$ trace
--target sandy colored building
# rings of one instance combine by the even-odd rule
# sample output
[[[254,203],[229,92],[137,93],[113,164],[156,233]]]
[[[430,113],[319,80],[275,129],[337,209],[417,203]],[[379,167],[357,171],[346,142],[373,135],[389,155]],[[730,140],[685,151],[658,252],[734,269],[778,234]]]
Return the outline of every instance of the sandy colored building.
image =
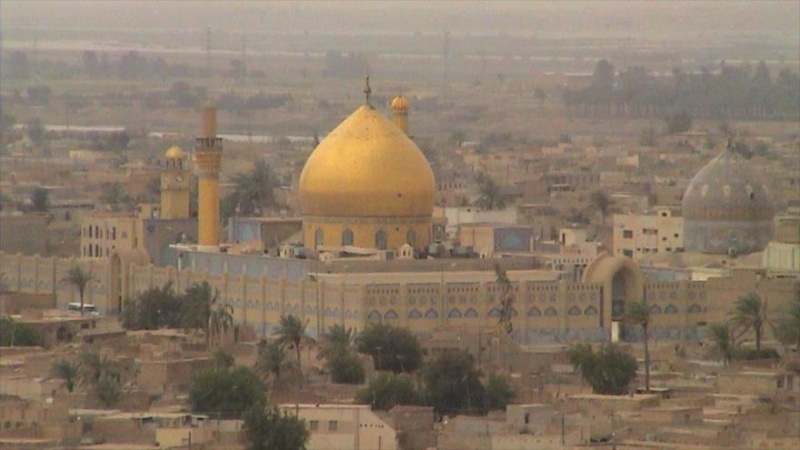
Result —
[[[613,255],[624,256],[637,260],[643,255],[662,253],[679,252],[684,251],[683,228],[683,218],[670,208],[658,208],[651,214],[613,214]]]
[[[306,421],[311,437],[307,446],[308,450],[327,450],[342,449],[365,450],[397,450],[397,435],[395,429],[373,412],[368,405],[329,405],[280,405],[281,409]]]

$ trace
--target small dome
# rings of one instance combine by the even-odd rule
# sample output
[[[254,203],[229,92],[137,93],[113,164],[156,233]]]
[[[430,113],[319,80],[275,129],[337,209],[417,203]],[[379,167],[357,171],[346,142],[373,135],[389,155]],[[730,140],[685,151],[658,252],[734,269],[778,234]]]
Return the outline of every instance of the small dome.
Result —
[[[367,104],[360,107],[331,132],[317,147],[307,160],[300,177],[299,186],[301,208],[304,216],[330,217],[430,217],[433,211],[435,190],[434,177],[428,161],[416,145],[395,125],[371,106]]]
[[[390,104],[392,110],[407,111],[409,108],[408,100],[401,94],[393,98]]]
[[[173,160],[176,159],[183,159],[185,155],[184,154],[184,153],[179,146],[175,145],[172,145],[165,153],[165,159],[169,159]]]
[[[697,252],[717,254],[747,254],[763,250],[771,239],[773,232],[774,207],[767,188],[754,168],[741,156],[730,150],[725,150],[696,174],[685,191],[682,203],[682,212],[684,220],[684,247],[687,252]]]
[[[743,157],[727,149],[711,161],[693,178],[685,192],[682,202],[683,216],[685,220],[729,221],[747,221],[772,220],[774,215],[774,207],[767,188],[758,174]]]

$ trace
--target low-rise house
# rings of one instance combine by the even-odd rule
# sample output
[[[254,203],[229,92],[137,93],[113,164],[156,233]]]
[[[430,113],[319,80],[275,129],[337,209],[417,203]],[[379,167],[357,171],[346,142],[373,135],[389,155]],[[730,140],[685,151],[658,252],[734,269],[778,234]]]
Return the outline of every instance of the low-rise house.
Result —
[[[315,405],[311,404],[293,405],[285,404],[280,406],[282,410],[295,415],[306,421],[307,426],[311,433],[311,437],[307,446],[308,450],[361,449],[362,450],[370,449],[393,450],[398,449],[397,434],[394,428],[375,413],[366,405]]]

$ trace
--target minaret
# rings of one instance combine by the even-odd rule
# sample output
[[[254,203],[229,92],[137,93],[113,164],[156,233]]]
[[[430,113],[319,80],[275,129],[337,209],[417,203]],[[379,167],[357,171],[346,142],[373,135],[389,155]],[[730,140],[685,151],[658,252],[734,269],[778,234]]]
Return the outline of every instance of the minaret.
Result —
[[[194,154],[194,160],[198,176],[198,213],[199,247],[209,250],[217,248],[219,244],[220,226],[219,174],[221,169],[222,147],[222,139],[216,136],[216,108],[210,105],[203,108],[203,136],[196,138],[196,146]]]
[[[160,190],[161,198],[160,217],[164,219],[181,219],[189,217],[189,211],[191,183],[191,176],[184,164],[185,154],[176,144],[169,148],[165,154],[165,160],[166,166],[161,175],[161,186]]]
[[[403,131],[408,137],[409,133],[408,117],[409,107],[407,100],[400,94],[393,99],[390,104],[392,112],[392,119],[395,125]]]

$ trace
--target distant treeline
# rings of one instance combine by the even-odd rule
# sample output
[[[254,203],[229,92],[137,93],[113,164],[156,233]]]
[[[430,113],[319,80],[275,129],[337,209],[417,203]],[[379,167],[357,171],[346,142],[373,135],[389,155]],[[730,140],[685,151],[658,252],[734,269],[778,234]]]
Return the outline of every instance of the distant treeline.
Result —
[[[662,118],[680,111],[697,118],[720,119],[779,119],[796,118],[800,116],[800,75],[787,68],[782,69],[774,79],[766,64],[762,61],[753,69],[750,65],[734,66],[722,62],[719,71],[713,72],[705,68],[699,73],[685,73],[679,69],[674,69],[671,77],[657,77],[644,67],[632,67],[618,73],[608,61],[602,60],[596,65],[590,86],[582,89],[564,91],[563,98],[569,114],[579,116],[643,118]]]

